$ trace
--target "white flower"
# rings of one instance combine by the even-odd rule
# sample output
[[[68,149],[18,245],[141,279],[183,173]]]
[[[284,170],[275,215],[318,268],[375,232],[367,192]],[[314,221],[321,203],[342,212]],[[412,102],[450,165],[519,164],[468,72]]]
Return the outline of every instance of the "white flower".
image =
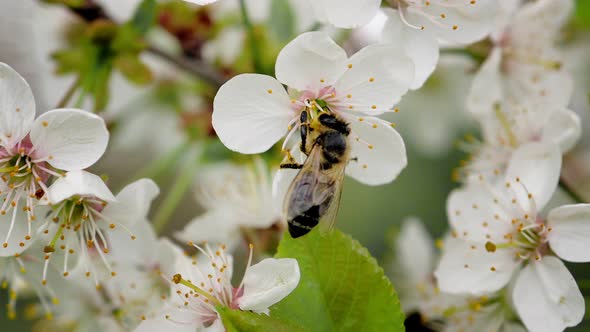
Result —
[[[383,32],[382,42],[401,44],[404,51],[415,62],[415,80],[410,88],[415,89],[420,88],[436,67],[439,57],[439,39],[456,44],[468,44],[482,39],[490,33],[493,27],[498,5],[496,1],[484,0],[471,1],[459,0],[450,1],[446,0],[431,1],[415,0],[393,0],[396,9],[389,9],[385,11],[388,16]]]
[[[25,248],[35,232],[32,231],[32,221],[36,219],[36,207],[40,198],[46,190],[50,179],[54,176],[60,177],[60,171],[70,171],[84,169],[95,163],[105,151],[108,140],[108,131],[102,118],[78,109],[58,109],[47,112],[35,119],[35,103],[30,87],[21,76],[6,64],[0,63],[0,180],[0,194],[4,202],[0,208],[0,214],[10,216],[9,227],[3,235],[0,256],[13,255],[16,248]],[[27,213],[19,213],[20,209]]]
[[[81,332],[97,332],[101,331],[124,332],[129,330],[123,320],[124,314],[119,311],[120,309],[112,302],[109,294],[103,291],[99,291],[91,284],[86,282],[83,275],[74,274],[65,282],[58,283],[59,287],[56,287],[56,292],[59,293],[60,301],[54,307],[54,311],[51,320],[41,322],[39,325],[47,330]],[[52,280],[51,284],[56,284]]]
[[[385,8],[388,19],[384,26],[382,39],[383,43],[393,43],[397,45],[414,61],[415,67],[414,81],[410,89],[419,89],[436,67],[439,56],[439,39],[453,43],[468,44],[482,39],[488,35],[492,29],[497,10],[497,2],[490,0],[467,1],[463,0],[432,0],[428,1],[420,0],[390,0],[389,4],[392,8]],[[348,1],[344,3],[336,0],[314,0],[309,1],[314,9],[316,16],[321,20],[342,28],[353,28],[367,24],[378,15],[380,10],[381,0]]]
[[[267,228],[281,220],[281,212],[273,197],[269,171],[261,159],[257,159],[252,165],[239,166],[231,163],[224,163],[214,164],[203,169],[198,176],[196,197],[201,206],[206,209],[205,213],[197,217],[187,224],[183,230],[176,233],[175,237],[185,242],[192,241],[198,243],[206,242],[227,244],[230,248],[234,248],[242,240],[242,228]]]
[[[567,106],[573,91],[573,81],[569,73],[564,69],[562,57],[554,47],[560,30],[567,21],[573,7],[573,0],[541,0],[532,2],[528,2],[514,12],[509,13],[508,24],[491,36],[494,46],[489,56],[483,64],[475,78],[467,100],[468,109],[477,114],[490,114],[493,110],[493,106],[499,102],[517,102],[526,100],[551,103],[561,106]]]
[[[332,111],[349,123],[351,128],[351,156],[359,159],[355,162],[351,162],[346,169],[347,174],[361,182],[374,185],[392,182],[407,163],[403,141],[391,124],[372,116],[388,112],[407,90],[412,80],[413,64],[406,56],[395,52],[395,47],[390,45],[370,45],[348,59],[345,51],[322,32],[309,32],[299,36],[283,48],[277,59],[275,70],[278,81],[271,77],[257,74],[245,74],[234,77],[220,88],[214,100],[213,125],[221,141],[232,150],[244,153],[259,153],[267,150],[288,133],[283,147],[289,146],[291,138],[298,139],[300,112],[313,103],[323,102]],[[289,95],[281,84],[289,86]]]
[[[409,218],[403,222],[395,243],[395,263],[392,270],[392,280],[396,287],[404,310],[407,315],[406,328],[413,331],[408,324],[416,324],[445,332],[463,331],[468,332],[525,331],[520,325],[510,321],[511,308],[508,300],[502,295],[497,293],[478,296],[452,294],[441,292],[436,283],[433,273],[437,260],[430,236],[422,223],[414,218]],[[445,246],[441,241],[440,246]]]
[[[172,277],[173,285],[170,300],[165,303],[162,312],[150,317],[139,325],[135,332],[141,332],[171,330],[193,331],[197,330],[210,331],[225,331],[215,307],[219,305],[233,309],[250,310],[255,312],[268,314],[270,306],[280,301],[294,290],[298,285],[300,273],[297,261],[290,258],[280,259],[268,258],[250,267],[252,252],[241,284],[236,289],[232,286],[231,281],[233,270],[233,259],[231,255],[225,253],[225,246],[220,246],[214,251],[207,245],[204,250],[199,247],[203,254],[196,260],[186,257],[180,257],[177,262],[176,269],[177,273]]]
[[[46,318],[50,319],[53,315],[54,305],[58,303],[62,294],[58,294],[54,287],[42,284],[38,254],[42,248],[37,241],[32,246],[28,248],[23,252],[10,257],[0,257],[0,288],[4,289],[8,289],[8,295],[7,314],[8,318],[12,319],[16,318],[16,312],[17,300],[21,295],[26,298],[32,294],[36,296],[40,303]]]
[[[97,285],[99,284],[97,273],[93,265],[93,257],[97,254],[111,272],[112,276],[116,275],[105,256],[109,251],[108,232],[119,227],[126,231],[131,240],[136,240],[136,235],[132,234],[129,228],[146,218],[151,202],[159,192],[157,185],[151,180],[143,179],[134,182],[122,189],[116,197],[109,190],[100,177],[85,171],[72,171],[55,181],[46,193],[46,197],[53,210],[41,228],[46,236],[45,259],[44,280],[46,275],[49,261],[54,252],[59,251],[64,253],[63,272],[64,277],[70,275],[68,260],[77,260],[78,270],[88,277],[92,275]]]
[[[506,170],[511,159],[519,158],[522,163],[534,163],[537,158],[542,156],[531,151],[529,147],[537,145],[557,146],[561,154],[568,152],[581,137],[581,124],[578,114],[562,106],[551,104],[528,103],[516,104],[503,103],[495,105],[493,113],[479,117],[483,133],[483,143],[470,137],[462,144],[462,148],[471,154],[468,162],[459,169],[458,178],[470,180],[484,178],[489,182],[493,182],[497,179],[503,179]]]
[[[529,331],[561,331],[567,327],[576,326],[582,319],[585,311],[583,297],[573,278],[563,263],[557,257],[574,262],[589,262],[590,236],[590,205],[584,204],[562,206],[551,210],[546,218],[539,214],[555,190],[560,170],[561,157],[554,152],[547,155],[554,162],[547,162],[541,167],[532,163],[517,163],[513,160],[507,171],[506,183],[496,188],[486,183],[472,184],[466,188],[454,191],[448,201],[448,214],[453,230],[454,239],[449,241],[435,274],[443,291],[454,293],[484,293],[497,291],[506,286],[510,280],[515,280],[512,298],[516,311]]]

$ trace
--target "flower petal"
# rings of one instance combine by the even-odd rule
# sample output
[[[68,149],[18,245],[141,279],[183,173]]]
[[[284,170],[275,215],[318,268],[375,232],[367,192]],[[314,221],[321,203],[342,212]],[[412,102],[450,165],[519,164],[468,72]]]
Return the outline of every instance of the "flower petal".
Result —
[[[284,201],[290,186],[293,181],[298,174],[298,170],[292,169],[278,169],[273,178],[272,189],[272,193],[274,204],[276,208],[275,210],[278,214],[282,213],[283,209]]]
[[[490,115],[493,110],[493,105],[503,101],[502,78],[500,68],[502,60],[502,49],[498,48],[494,48],[477,73],[474,78],[469,92],[467,97],[466,104],[467,109],[477,115]]]
[[[275,70],[276,78],[282,83],[290,87],[301,91],[308,90],[315,92],[319,91],[320,87],[332,85],[345,70],[347,57],[346,52],[331,39],[327,33],[323,32],[307,32],[300,35],[286,45],[279,54],[276,60]]]
[[[78,171],[67,172],[66,175],[57,179],[49,188],[42,200],[43,203],[47,202],[53,204],[55,204],[67,199],[75,195],[81,195],[94,196],[100,199],[108,202],[112,202],[116,200],[115,196],[111,192],[100,177],[94,174],[84,171]]]
[[[551,230],[546,234],[551,248],[559,257],[567,261],[574,262],[590,262],[590,204],[576,204],[574,205],[567,205],[561,206],[550,211],[547,217],[548,225]]]
[[[35,116],[35,101],[30,87],[23,77],[9,66],[0,62],[0,144],[7,147],[12,147],[25,137],[29,132]]]
[[[468,44],[483,39],[494,27],[495,19],[498,7],[497,1],[493,0],[478,0],[476,1],[454,1],[452,5],[447,1],[438,2],[434,1],[425,6],[420,3],[415,11],[411,5],[408,9],[406,16],[409,23],[418,27],[423,27],[423,31],[429,31],[439,38],[449,42],[464,44]]]
[[[408,90],[414,79],[414,65],[411,59],[399,51],[398,47],[391,44],[373,44],[362,49],[349,59],[346,70],[334,85],[338,98],[337,109],[355,112],[360,112],[371,115],[381,114],[391,109]]]
[[[528,193],[532,194],[536,205],[536,208],[539,212],[551,198],[556,190],[561,170],[561,163],[562,159],[561,152],[557,146],[551,143],[528,143],[518,148],[513,154],[508,166],[506,173],[506,181],[512,182],[518,178],[524,185]],[[522,202],[527,200],[521,197]]]
[[[572,76],[562,64],[563,62],[561,55],[555,51],[551,52],[545,52],[549,55],[538,55],[543,58],[545,62],[553,62],[555,66],[559,66],[559,68],[547,68],[547,66],[542,66],[521,61],[508,63],[507,75],[505,75],[505,99],[514,102],[527,99],[543,103],[559,105],[568,105],[573,94],[574,88],[574,82]]]
[[[153,263],[158,253],[157,249],[159,246],[150,245],[146,246],[147,242],[151,244],[158,242],[156,234],[148,220],[143,219],[127,229],[123,229],[123,227],[116,227],[108,232],[108,238],[110,249],[109,255],[112,260],[117,263],[123,265],[130,265],[134,266],[144,264],[149,265]],[[130,233],[136,237],[136,240],[132,240]]]
[[[116,196],[116,201],[109,204],[105,207],[102,213],[115,221],[128,227],[133,225],[139,221],[147,218],[152,202],[159,193],[159,188],[155,182],[149,179],[140,179],[124,187]]]
[[[109,138],[109,133],[102,118],[94,114],[79,109],[57,109],[45,113],[38,117],[33,124],[30,135],[31,141],[35,149],[35,158],[48,158],[47,162],[56,168],[68,171],[84,169],[94,164],[105,152]]]
[[[220,88],[214,100],[214,109],[212,117],[212,124],[222,143],[231,150],[247,154],[252,154],[264,152],[274,145],[287,131],[288,124],[296,115],[292,109],[289,97],[281,84],[270,76],[255,74],[242,74],[231,79]]]
[[[360,182],[369,185],[380,185],[392,182],[407,165],[407,159],[405,146],[402,138],[397,131],[393,128],[391,124],[378,118],[370,117],[359,118],[349,115],[344,116],[349,122],[352,130],[350,135],[349,143],[351,147],[350,158],[358,158],[349,162],[346,168],[346,174]]]
[[[198,330],[200,326],[198,319],[197,313],[183,308],[177,308],[173,303],[167,303],[162,307],[171,309],[164,310],[145,320],[142,320],[140,324],[132,331],[137,332],[160,332],[164,331],[185,332],[194,332]]]
[[[175,233],[173,237],[184,242],[204,243],[205,242],[222,244],[227,245],[230,249],[234,248],[241,241],[240,224],[240,216],[233,213],[229,206],[227,210],[218,209],[209,211],[193,219],[185,226],[183,230]]]
[[[439,264],[434,273],[437,279],[439,288],[444,292],[455,294],[463,293],[478,294],[483,294],[497,291],[507,285],[519,264],[514,258],[514,251],[510,250],[497,250],[494,252],[488,252],[485,248],[484,244],[464,241],[455,239],[449,239],[445,244],[443,253]]]
[[[193,3],[200,5],[207,5],[215,2],[218,0],[183,0],[185,1]]]
[[[515,45],[519,45],[525,49],[534,49],[546,47],[550,47],[559,35],[561,29],[566,23],[569,20],[574,7],[574,1],[570,0],[541,0],[533,2],[526,3],[517,11],[512,19],[512,23],[509,28],[511,37]]]
[[[249,268],[244,276],[244,295],[238,299],[238,304],[241,310],[251,310],[258,313],[264,313],[268,314],[268,308],[281,300],[292,292],[297,287],[300,277],[300,272],[298,264],[295,259],[287,258],[281,259],[267,258]]]
[[[409,27],[402,22],[399,17],[399,13],[395,10],[386,10],[388,18],[383,29],[382,41],[386,43],[394,43],[402,47],[406,55],[412,59],[414,64],[414,80],[410,87],[413,90],[419,89],[425,82],[435,69],[439,58],[439,44],[435,36],[430,33],[430,31],[418,30]]]
[[[540,261],[532,262],[522,270],[515,283],[512,298],[515,308],[527,329],[532,332],[561,331],[568,327],[576,326],[582,321],[585,311],[584,299],[573,277],[561,260],[552,256],[546,256]]]
[[[403,271],[407,279],[417,284],[427,280],[431,277],[434,264],[435,254],[432,239],[422,222],[416,218],[408,218],[403,223],[401,227],[400,232],[395,243],[398,268]]]
[[[509,221],[512,219],[496,202],[494,194],[485,184],[475,183],[465,187],[452,191],[448,198],[447,205],[447,213],[450,224],[458,237],[463,240],[476,242],[482,244],[488,241],[495,242],[505,242],[504,235],[511,232],[513,227]]]
[[[338,0],[314,0],[310,2],[318,19],[321,21],[327,21],[337,27],[342,28],[354,28],[368,23],[378,12],[381,2],[380,0],[359,0],[343,2]]]
[[[543,139],[559,145],[563,154],[573,148],[581,136],[581,123],[580,118],[574,111],[558,106],[547,106],[545,107],[552,107],[552,112],[548,117],[543,128],[542,135]]]

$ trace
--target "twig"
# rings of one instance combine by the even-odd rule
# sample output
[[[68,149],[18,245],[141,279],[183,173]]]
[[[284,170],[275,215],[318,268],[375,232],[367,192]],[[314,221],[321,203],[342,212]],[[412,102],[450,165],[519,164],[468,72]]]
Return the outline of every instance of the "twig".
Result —
[[[80,80],[78,77],[68,89],[65,94],[58,103],[56,107],[57,108],[64,108],[69,102],[78,88],[79,82],[80,84]]]
[[[211,66],[203,62],[180,57],[176,57],[152,45],[148,45],[147,51],[167,61],[172,63],[180,68],[185,70],[211,84],[219,88],[226,80]],[[83,20],[87,22],[91,22],[97,19],[104,19],[117,22],[110,17],[109,17],[101,6],[94,1],[90,0],[82,8],[75,8],[69,7],[69,9]]]
[[[253,64],[255,71],[259,73],[263,73],[264,71],[263,65],[261,61],[261,55],[257,37],[256,36],[254,28],[247,11],[245,0],[240,0],[240,7],[244,25],[249,35],[250,47],[252,58]]]
[[[566,181],[562,178],[560,178],[559,183],[559,187],[565,192],[577,203],[586,203],[586,201],[568,185]]]
[[[217,87],[221,86],[226,80],[216,71],[212,67],[205,63],[201,61],[193,60],[189,60],[185,58],[181,57],[176,57],[165,52],[153,46],[149,46],[147,49],[148,52],[161,58],[167,61],[172,63],[180,68],[185,70],[207,82]]]
[[[192,184],[193,179],[196,174],[195,167],[201,157],[202,153],[197,147],[187,150],[187,158],[172,186],[164,200],[158,208],[157,212],[153,220],[153,226],[157,233],[161,233],[162,232],[187,191]]]

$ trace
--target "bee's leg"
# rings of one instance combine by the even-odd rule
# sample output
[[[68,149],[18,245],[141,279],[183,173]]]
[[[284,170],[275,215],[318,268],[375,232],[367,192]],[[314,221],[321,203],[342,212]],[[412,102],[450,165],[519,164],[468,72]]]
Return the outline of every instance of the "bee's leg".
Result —
[[[308,132],[309,130],[309,123],[301,123],[300,128],[300,137],[301,135],[300,149],[304,154],[308,155],[308,153],[306,149]]]
[[[309,124],[308,119],[309,115],[307,110],[304,111],[300,113],[300,134],[301,138],[300,149],[303,153],[307,155],[306,146],[308,133],[309,131]]]
[[[293,163],[282,163],[281,165],[280,163],[280,168],[283,169],[301,169],[303,166],[303,164]]]
[[[355,157],[351,158],[347,161],[349,162],[354,161],[354,162],[358,162],[358,157]]]

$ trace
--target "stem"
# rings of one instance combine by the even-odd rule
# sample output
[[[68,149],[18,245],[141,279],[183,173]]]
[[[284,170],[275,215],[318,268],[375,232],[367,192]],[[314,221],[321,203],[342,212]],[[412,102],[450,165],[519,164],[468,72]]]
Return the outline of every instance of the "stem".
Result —
[[[572,187],[568,185],[566,181],[565,181],[562,176],[559,181],[559,187],[570,196],[570,198],[576,202],[577,203],[586,203],[586,202],[579,194],[574,191]]]
[[[468,57],[480,64],[484,62],[486,58],[486,56],[473,51],[467,48],[442,48],[444,49],[440,49],[440,51],[441,55],[446,54],[451,54],[467,56]]]
[[[181,57],[176,57],[153,46],[148,46],[147,51],[167,61],[172,63],[180,68],[185,70],[198,77],[204,81],[216,87],[220,87],[226,80],[213,68],[209,65],[201,61],[195,60],[191,60]]]
[[[164,155],[154,160],[150,163],[144,167],[140,169],[134,177],[135,180],[142,178],[150,178],[154,180],[161,174],[168,169],[178,160],[181,158],[183,152],[189,148],[190,144],[187,142],[181,144]]]
[[[171,216],[176,209],[188,189],[191,185],[193,179],[196,174],[194,167],[196,163],[201,157],[202,153],[193,148],[188,153],[187,159],[180,172],[176,178],[168,194],[165,199],[159,207],[157,214],[154,218],[153,225],[157,233],[161,233],[167,224]]]
[[[246,5],[245,0],[240,0],[240,7],[244,25],[247,31],[249,36],[251,56],[252,56],[253,66],[256,72],[260,73],[264,73],[263,66],[261,61],[260,50],[258,40],[256,36],[255,30],[253,25],[248,14]]]
[[[73,96],[78,87],[80,80],[78,77],[68,89],[65,94],[62,98],[58,103],[56,107],[57,108],[64,108],[69,102]]]
[[[75,103],[74,107],[79,108],[83,107],[84,99],[86,96],[86,90],[83,88],[82,88]]]

